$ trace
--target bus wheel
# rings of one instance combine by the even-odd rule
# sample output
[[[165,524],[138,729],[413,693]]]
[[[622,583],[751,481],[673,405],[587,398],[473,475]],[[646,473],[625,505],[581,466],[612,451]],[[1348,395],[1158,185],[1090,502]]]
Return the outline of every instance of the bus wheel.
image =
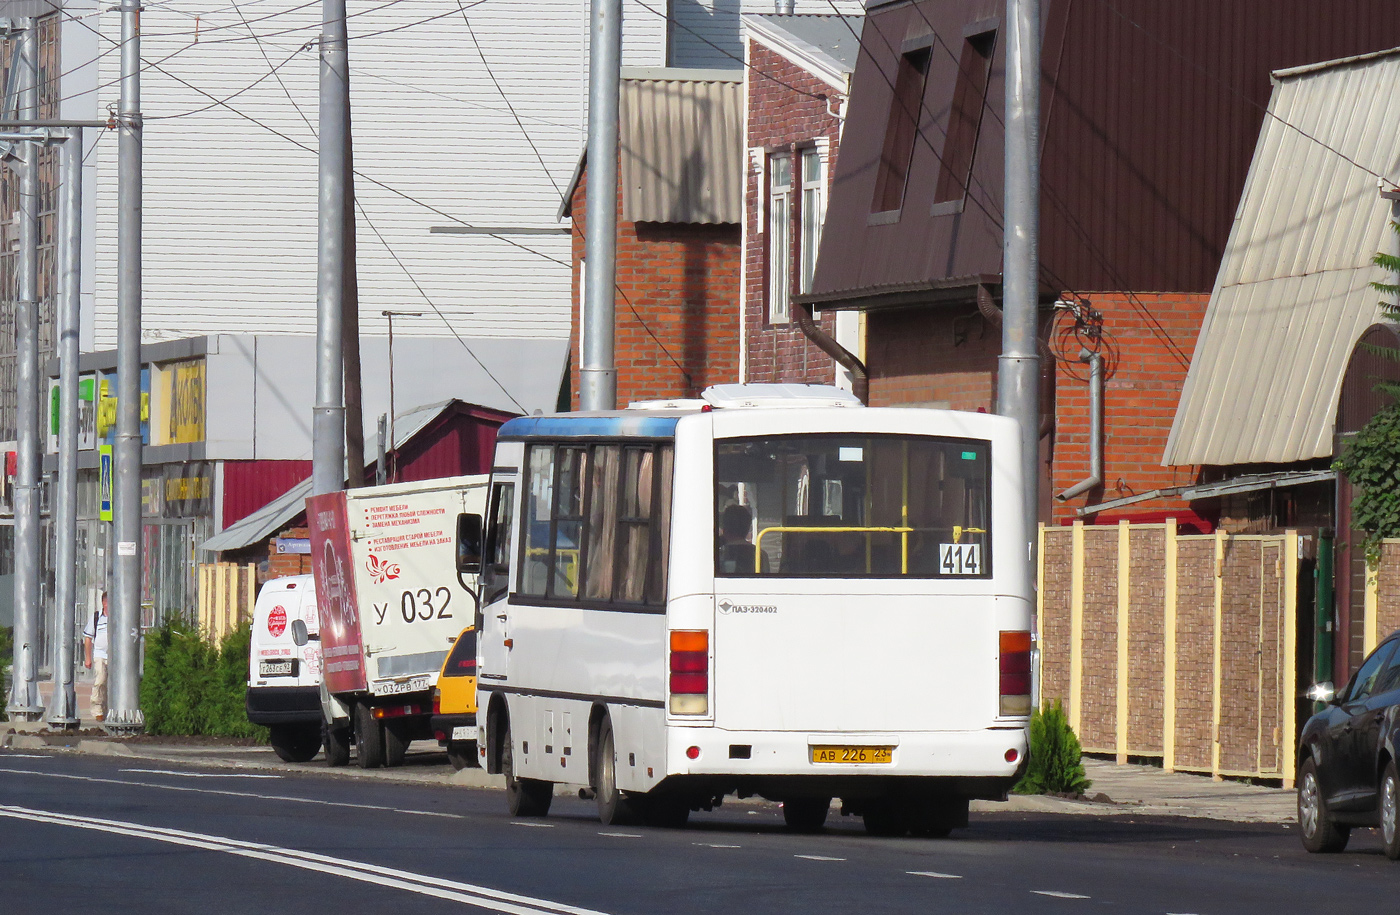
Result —
[[[827,818],[831,801],[831,798],[796,798],[783,801],[782,808],[785,824],[790,831],[801,833],[816,833],[821,831]]]
[[[277,756],[285,762],[296,763],[306,762],[312,759],[320,749],[322,740],[320,728],[314,723],[297,722],[270,725],[269,741]]]
[[[638,819],[637,800],[618,790],[616,778],[616,759],[615,742],[610,718],[604,717],[601,722],[597,744],[598,757],[595,763],[596,781],[595,790],[599,819],[603,825],[629,825]]]
[[[352,714],[354,729],[354,736],[357,747],[357,761],[360,768],[365,769],[378,768],[384,764],[385,754],[384,732],[381,722],[373,717],[371,708],[365,703],[356,703]]]
[[[447,756],[454,769],[459,770],[470,767],[478,767],[477,754],[477,745],[475,741],[449,741],[446,747]]]
[[[508,809],[512,816],[525,817],[545,817],[548,813],[552,802],[553,792],[552,783],[533,779],[515,777],[513,762],[513,741],[508,721],[501,735],[501,771],[505,778]]]
[[[645,823],[653,827],[680,829],[686,826],[691,810],[688,799],[673,795],[658,795],[654,794],[644,797]]]
[[[968,800],[964,798],[925,798],[914,804],[910,832],[914,837],[931,838],[945,838],[956,828],[965,828],[968,824]]]
[[[910,828],[910,816],[907,806],[892,798],[883,798],[869,802],[863,815],[864,824],[868,834],[883,837],[901,837],[908,833]]]
[[[385,766],[391,768],[398,767],[403,764],[409,744],[411,740],[408,722],[401,720],[384,723]]]
[[[323,718],[321,728],[321,737],[325,750],[325,760],[328,766],[337,767],[348,765],[350,757],[351,731],[349,727],[334,727],[328,724]]]

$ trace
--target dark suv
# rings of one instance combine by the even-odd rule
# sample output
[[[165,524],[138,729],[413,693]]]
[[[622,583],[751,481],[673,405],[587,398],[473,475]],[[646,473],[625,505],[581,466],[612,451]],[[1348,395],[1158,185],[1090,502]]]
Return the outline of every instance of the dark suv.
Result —
[[[1311,852],[1338,852],[1346,847],[1352,827],[1380,827],[1387,857],[1400,860],[1400,777],[1397,773],[1397,746],[1400,742],[1400,631],[1388,637],[1362,664],[1345,688],[1334,696],[1331,683],[1317,684],[1308,695],[1328,705],[1308,720],[1300,738],[1298,778],[1298,818],[1304,847]]]

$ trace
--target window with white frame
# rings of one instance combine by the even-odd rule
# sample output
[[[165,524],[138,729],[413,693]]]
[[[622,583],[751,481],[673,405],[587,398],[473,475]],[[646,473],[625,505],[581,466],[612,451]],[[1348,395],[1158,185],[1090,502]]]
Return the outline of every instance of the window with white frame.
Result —
[[[792,282],[791,259],[791,205],[793,185],[792,155],[785,153],[770,155],[769,164],[768,227],[767,252],[768,303],[768,319],[770,324],[788,323],[790,319],[790,295]]]
[[[824,198],[823,165],[821,152],[816,147],[801,151],[801,232],[799,250],[800,264],[799,293],[811,292],[824,215]]]

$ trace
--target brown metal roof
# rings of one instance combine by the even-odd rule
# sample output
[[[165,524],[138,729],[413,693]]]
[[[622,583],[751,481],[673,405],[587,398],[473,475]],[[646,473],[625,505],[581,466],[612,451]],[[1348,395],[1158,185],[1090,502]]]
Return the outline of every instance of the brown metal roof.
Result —
[[[1041,237],[1042,282],[1046,291],[1211,291],[1270,95],[1270,71],[1400,46],[1400,5],[1387,0],[1351,0],[1343,5],[1312,0],[1112,0],[1044,0]],[[1004,72],[1005,41],[998,34],[967,197],[959,213],[932,204],[965,30],[1001,25],[1003,3],[986,0],[919,0],[869,6],[812,290],[814,296],[849,295],[1001,271]],[[898,217],[870,217],[898,61],[907,38],[914,44],[931,30],[936,36],[907,189]]]
[[[720,75],[708,70],[697,78],[686,77],[686,71],[657,71],[654,78],[624,78],[620,87],[620,181],[623,196],[622,220],[632,222],[738,224],[743,218],[743,125],[741,73]]]

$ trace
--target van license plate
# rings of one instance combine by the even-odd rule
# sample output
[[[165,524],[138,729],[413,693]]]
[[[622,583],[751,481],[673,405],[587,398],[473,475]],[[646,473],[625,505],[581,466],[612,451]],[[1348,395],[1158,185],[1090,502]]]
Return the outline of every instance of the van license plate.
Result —
[[[893,746],[861,746],[819,745],[810,747],[811,759],[812,763],[833,764],[888,764],[892,762]]]
[[[462,740],[470,740],[475,739],[475,728],[468,726],[457,726],[452,729],[451,736],[451,740],[457,741]]]
[[[259,660],[259,676],[263,678],[272,677],[278,677],[297,676],[298,659],[268,660]]]

